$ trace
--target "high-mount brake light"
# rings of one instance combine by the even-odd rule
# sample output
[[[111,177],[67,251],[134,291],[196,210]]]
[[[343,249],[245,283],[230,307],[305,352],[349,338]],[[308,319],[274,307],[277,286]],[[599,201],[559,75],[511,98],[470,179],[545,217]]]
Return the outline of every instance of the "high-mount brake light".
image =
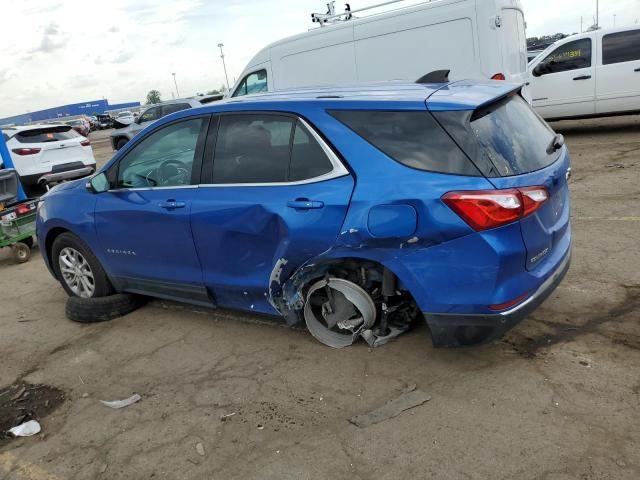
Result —
[[[506,80],[506,78],[504,74],[502,73],[496,73],[490,78],[493,80],[502,80],[502,81]]]

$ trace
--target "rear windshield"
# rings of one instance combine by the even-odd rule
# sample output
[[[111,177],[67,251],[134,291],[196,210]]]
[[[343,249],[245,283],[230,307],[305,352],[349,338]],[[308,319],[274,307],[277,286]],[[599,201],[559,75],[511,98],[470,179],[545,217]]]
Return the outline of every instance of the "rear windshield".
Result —
[[[471,119],[471,129],[501,177],[522,174],[541,169],[555,162],[560,155],[560,151],[548,153],[547,149],[555,135],[550,128],[518,94],[475,112]]]
[[[56,126],[54,127],[48,127],[23,131],[18,133],[15,137],[20,143],[39,143],[61,141],[77,138],[79,135],[69,126]]]
[[[426,171],[461,175],[478,176],[479,172],[460,149],[434,119],[430,113],[425,111],[385,111],[363,110],[332,110],[330,114],[392,159],[408,167]]]

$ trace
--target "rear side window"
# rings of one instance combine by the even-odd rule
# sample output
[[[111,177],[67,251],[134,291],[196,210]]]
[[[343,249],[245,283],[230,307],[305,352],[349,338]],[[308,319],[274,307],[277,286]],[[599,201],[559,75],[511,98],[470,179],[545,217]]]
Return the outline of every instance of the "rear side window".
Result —
[[[294,135],[291,156],[289,181],[298,181],[306,179],[313,178],[329,173],[333,168],[330,161],[322,148],[309,132],[304,128],[300,122],[297,122]]]
[[[41,143],[63,141],[73,139],[79,137],[79,134],[70,126],[66,125],[64,126],[57,126],[21,131],[15,137],[19,143]]]
[[[162,108],[162,116],[166,116],[173,113],[190,108],[190,105],[186,103],[181,103],[177,104],[172,104],[164,105]]]
[[[537,74],[543,75],[590,67],[592,63],[592,46],[591,39],[586,38],[567,43],[557,48],[544,59],[536,68]]]
[[[548,153],[547,149],[556,135],[519,95],[515,95],[508,98],[477,112],[471,119],[471,130],[501,176],[508,176],[526,173],[541,169],[555,162],[560,155],[560,151]]]
[[[375,111],[369,110],[347,111],[335,110],[328,112],[364,139],[391,158],[409,167],[421,170],[442,173],[477,176],[479,172],[443,129],[438,124],[429,112],[423,111]]]
[[[252,184],[292,182],[313,179],[333,171],[333,166],[327,155],[311,133],[300,122],[289,116],[273,114],[235,114],[237,115],[222,115],[217,137],[213,165],[213,184]]]
[[[265,183],[286,182],[290,155],[289,150],[289,144],[294,125],[293,120],[289,117],[277,115],[266,115],[243,114],[222,116],[219,128],[214,157],[213,182],[217,184],[240,183]]]
[[[603,65],[640,60],[640,30],[635,30],[610,34],[603,36],[602,44],[603,52]]]

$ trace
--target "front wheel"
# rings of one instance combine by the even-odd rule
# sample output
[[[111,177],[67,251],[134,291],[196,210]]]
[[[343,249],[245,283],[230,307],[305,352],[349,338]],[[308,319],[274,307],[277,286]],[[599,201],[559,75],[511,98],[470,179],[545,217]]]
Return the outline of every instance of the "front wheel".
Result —
[[[63,233],[56,238],[52,247],[52,265],[60,283],[69,296],[84,298],[94,298],[107,296],[113,293],[113,288],[104,270],[97,259],[90,250],[79,238],[70,233]]]

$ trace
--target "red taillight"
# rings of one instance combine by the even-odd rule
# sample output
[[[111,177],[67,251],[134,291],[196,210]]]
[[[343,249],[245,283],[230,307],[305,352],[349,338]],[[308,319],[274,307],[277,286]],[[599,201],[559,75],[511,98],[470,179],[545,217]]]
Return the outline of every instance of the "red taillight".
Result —
[[[87,139],[83,141],[79,144],[82,146],[90,146],[91,144],[90,140]]]
[[[506,80],[506,78],[504,74],[502,73],[496,73],[490,78],[493,80],[502,80],[502,81]]]
[[[17,207],[15,211],[17,215],[23,215],[30,212],[30,210],[29,206],[22,204]]]
[[[450,192],[444,195],[442,199],[445,203],[476,231],[486,230],[513,222],[536,211],[548,198],[548,191],[543,187],[538,186],[515,189],[491,190],[480,191]]]
[[[510,307],[514,306],[522,301],[529,296],[529,292],[525,292],[525,293],[510,301],[499,304],[489,305],[489,307],[488,308],[495,311],[504,310]]]
[[[12,149],[12,152],[22,156],[29,155],[38,154],[42,150],[39,148],[15,148],[17,149]]]

